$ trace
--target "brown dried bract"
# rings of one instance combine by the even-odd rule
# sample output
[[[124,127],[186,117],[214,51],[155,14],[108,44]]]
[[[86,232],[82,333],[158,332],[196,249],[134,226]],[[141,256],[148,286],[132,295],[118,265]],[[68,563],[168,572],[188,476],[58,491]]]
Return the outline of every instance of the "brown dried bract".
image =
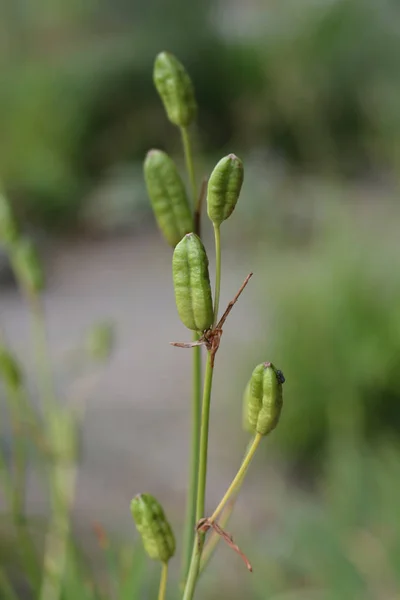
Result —
[[[218,350],[223,332],[223,326],[232,309],[238,300],[253,274],[251,272],[246,278],[234,298],[229,303],[221,318],[215,327],[204,332],[200,339],[196,342],[171,342],[170,344],[177,347],[186,348],[191,348],[196,346],[205,345],[210,354],[211,360],[211,365],[214,366],[215,356]]]
[[[216,534],[220,535],[230,548],[240,556],[246,565],[247,569],[251,572],[253,572],[253,569],[247,557],[234,542],[232,537],[230,534],[220,527],[218,523],[212,521],[208,518],[203,518],[198,521],[196,528],[196,531],[206,533],[211,527],[216,533]]]

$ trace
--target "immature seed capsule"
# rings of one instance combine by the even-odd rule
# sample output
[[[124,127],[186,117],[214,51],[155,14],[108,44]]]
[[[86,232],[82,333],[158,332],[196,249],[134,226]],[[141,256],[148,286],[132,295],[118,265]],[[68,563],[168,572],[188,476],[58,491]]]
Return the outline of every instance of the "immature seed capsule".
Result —
[[[186,327],[195,331],[204,331],[210,328],[213,322],[213,308],[211,288],[208,269],[208,258],[204,247],[199,237],[193,233],[188,233],[179,243],[176,247],[173,254],[173,278],[177,310],[181,320]]]
[[[144,164],[144,173],[147,190],[158,225],[170,246],[175,247],[185,234],[193,231],[193,220],[184,184],[172,159],[164,152],[160,150],[151,150],[147,155]]]
[[[0,377],[3,381],[6,386],[16,391],[21,385],[22,381],[22,375],[20,367],[14,357],[4,345],[0,345]]]
[[[132,499],[130,507],[132,515],[137,529],[141,536],[145,550],[151,559],[166,562],[175,554],[175,538],[171,526],[167,520],[163,509],[156,499],[151,494],[139,494]]]
[[[44,286],[44,276],[41,264],[35,247],[29,239],[23,239],[13,248],[12,259],[12,263],[17,276],[21,281],[26,290],[30,293],[37,293],[43,290]]]
[[[232,214],[239,197],[244,177],[243,164],[241,160],[233,154],[230,154],[219,161],[212,172],[208,182],[207,203],[207,211],[210,219],[217,227]]]
[[[5,246],[10,245],[16,241],[19,235],[18,228],[16,223],[9,203],[5,196],[0,192],[0,240]]]
[[[282,381],[283,375],[281,371],[277,370],[272,363],[267,362],[259,365],[255,368],[245,390],[244,399],[244,412],[243,419],[245,428],[253,433],[259,433],[262,435],[266,435],[274,429],[278,424],[283,403]]]
[[[180,127],[187,127],[196,119],[197,113],[197,106],[193,84],[186,70],[177,58],[173,55],[166,52],[161,52],[156,58],[154,66],[153,78],[155,85],[164,105],[169,120],[174,124]]]

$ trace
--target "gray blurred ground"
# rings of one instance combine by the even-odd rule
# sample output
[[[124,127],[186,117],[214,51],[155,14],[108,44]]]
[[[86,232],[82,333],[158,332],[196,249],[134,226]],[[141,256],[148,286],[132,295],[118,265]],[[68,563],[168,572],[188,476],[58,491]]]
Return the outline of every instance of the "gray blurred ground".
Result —
[[[46,252],[48,287],[45,298],[50,344],[61,391],[65,396],[68,391],[65,369],[69,350],[80,342],[85,332],[95,321],[109,317],[116,325],[117,343],[111,361],[100,373],[97,386],[88,404],[83,433],[83,459],[80,471],[75,515],[83,528],[95,519],[121,533],[128,524],[130,530],[129,501],[135,493],[146,491],[159,495],[178,521],[182,518],[186,488],[189,438],[191,351],[171,347],[168,342],[190,340],[190,334],[180,323],[175,308],[171,275],[171,251],[154,232],[149,235],[126,236],[98,241],[80,241],[50,248]],[[218,358],[215,378],[209,459],[210,478],[208,500],[209,510],[220,497],[234,473],[244,448],[245,440],[238,421],[233,427],[228,408],[234,403],[235,415],[239,414],[244,380],[236,391],[236,374],[242,343],[258,336],[254,298],[255,288],[252,281],[227,322]],[[28,367],[32,364],[28,321],[24,305],[14,288],[6,287],[2,290],[1,321],[16,350],[25,357]],[[221,305],[222,309],[234,295],[251,268],[250,259],[242,254],[239,248],[223,248],[224,259]],[[41,497],[34,484],[31,501],[33,510],[40,508]],[[251,479],[246,498],[251,496]]]

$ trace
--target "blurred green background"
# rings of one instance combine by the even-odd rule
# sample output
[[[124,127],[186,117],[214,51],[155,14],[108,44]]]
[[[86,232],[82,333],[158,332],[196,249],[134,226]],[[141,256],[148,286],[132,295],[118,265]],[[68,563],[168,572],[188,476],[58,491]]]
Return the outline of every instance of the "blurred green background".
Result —
[[[211,471],[217,500],[239,461],[245,440],[240,430],[241,394],[254,365],[270,359],[286,374],[284,410],[281,423],[259,455],[230,528],[255,565],[252,578],[227,549],[221,549],[199,591],[199,597],[265,600],[393,600],[400,597],[400,278],[398,174],[400,159],[400,3],[396,0],[295,0],[239,2],[136,0],[3,0],[0,11],[0,179],[22,224],[39,240],[48,273],[47,301],[53,350],[63,352],[93,319],[114,316],[122,336],[103,388],[104,400],[93,406],[85,438],[89,457],[85,474],[96,473],[110,490],[94,516],[89,508],[103,494],[96,485],[82,493],[76,538],[98,517],[116,537],[114,556],[127,589],[96,597],[87,573],[101,574],[104,557],[90,551],[92,572],[80,554],[74,554],[63,598],[154,598],[155,570],[146,566],[139,550],[120,549],[126,542],[118,518],[139,484],[159,487],[177,529],[181,526],[188,437],[187,369],[190,357],[172,354],[167,342],[185,335],[176,319],[169,272],[170,253],[159,240],[142,180],[141,163],[149,147],[162,147],[182,162],[179,135],[167,121],[152,82],[153,57],[164,48],[176,54],[192,75],[200,108],[196,147],[201,153],[198,175],[206,174],[221,155],[233,151],[246,163],[242,199],[224,231],[225,289],[222,298],[228,302],[249,270],[255,273],[247,297],[229,320],[216,388],[215,417],[229,441],[219,439],[215,428]],[[2,319],[15,347],[26,360],[23,306],[7,280],[1,287]],[[139,439],[141,429],[146,431],[143,444],[157,436],[161,457],[146,463],[142,439],[134,447],[115,439]],[[18,563],[5,531],[0,556],[3,567],[18,579]],[[163,370],[157,387],[147,389],[156,357]]]

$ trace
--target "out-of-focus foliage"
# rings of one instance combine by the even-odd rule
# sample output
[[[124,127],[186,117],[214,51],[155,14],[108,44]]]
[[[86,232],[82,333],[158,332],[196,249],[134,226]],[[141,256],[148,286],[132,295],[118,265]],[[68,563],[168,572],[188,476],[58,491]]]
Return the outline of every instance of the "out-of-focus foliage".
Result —
[[[395,1],[349,0],[263,3],[256,10],[226,2],[217,6],[202,2],[188,4],[180,0],[166,4],[159,0],[144,3],[106,0],[86,3],[36,0],[30,3],[7,0],[2,6],[2,45],[0,49],[1,84],[0,89],[0,175],[27,220],[65,226],[74,221],[85,198],[106,177],[109,169],[129,161],[141,160],[148,147],[157,146],[175,150],[171,127],[166,121],[150,76],[155,53],[165,48],[177,54],[188,69],[196,85],[204,149],[209,150],[233,144],[242,152],[255,146],[269,148],[291,161],[311,169],[327,169],[352,174],[366,168],[398,165],[400,124],[397,107],[400,89],[398,5]],[[235,22],[246,22],[245,35],[235,37]],[[132,211],[140,199],[132,198]]]
[[[286,379],[283,418],[274,439],[295,462],[304,458],[320,461],[338,432],[343,440],[362,438],[373,444],[384,434],[397,434],[399,427],[400,380],[397,375],[400,367],[400,311],[399,306],[400,282],[396,274],[400,266],[396,250],[398,211],[393,203],[382,203],[381,209],[354,204],[347,206],[336,199],[334,206],[321,197],[315,200],[312,208],[304,202],[299,188],[298,201],[303,208],[303,217],[313,231],[304,247],[286,245],[292,232],[282,233],[286,242],[269,246],[260,254],[259,277],[264,273],[259,295],[265,308],[266,319],[261,329],[264,338],[252,342],[258,350],[257,361],[262,354],[283,369]],[[274,226],[268,219],[272,213],[270,208],[265,217],[266,228]]]

